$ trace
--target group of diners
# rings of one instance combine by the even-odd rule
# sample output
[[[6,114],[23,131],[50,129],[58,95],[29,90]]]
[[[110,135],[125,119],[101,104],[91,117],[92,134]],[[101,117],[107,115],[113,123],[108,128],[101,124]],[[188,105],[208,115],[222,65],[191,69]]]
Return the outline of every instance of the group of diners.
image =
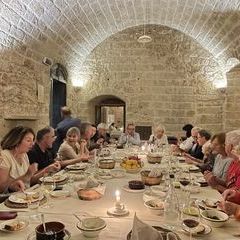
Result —
[[[222,132],[212,136],[208,131],[194,126],[191,130],[191,135],[184,141],[178,145],[173,147],[176,154],[181,153],[181,155],[185,156],[185,161],[190,164],[194,164],[200,168],[206,181],[207,181],[208,185],[222,194],[223,200],[220,204],[220,207],[229,214],[234,214],[236,218],[240,220],[240,197],[240,129],[232,131],[226,133]]]

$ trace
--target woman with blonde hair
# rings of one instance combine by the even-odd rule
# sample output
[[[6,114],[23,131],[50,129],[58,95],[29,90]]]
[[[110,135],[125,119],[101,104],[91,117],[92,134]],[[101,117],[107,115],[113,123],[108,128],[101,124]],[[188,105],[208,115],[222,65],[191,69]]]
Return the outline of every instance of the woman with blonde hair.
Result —
[[[168,141],[167,137],[165,133],[165,129],[162,125],[158,125],[155,129],[154,134],[151,135],[149,139],[149,143],[158,146],[164,145],[168,145]]]
[[[58,152],[61,158],[61,165],[62,167],[66,167],[68,165],[77,163],[83,161],[87,161],[89,158],[89,152],[87,148],[87,144],[86,140],[82,139],[80,140],[80,130],[76,127],[71,127],[67,132],[65,141],[64,141],[61,145]],[[79,142],[79,140],[80,141],[80,145]]]

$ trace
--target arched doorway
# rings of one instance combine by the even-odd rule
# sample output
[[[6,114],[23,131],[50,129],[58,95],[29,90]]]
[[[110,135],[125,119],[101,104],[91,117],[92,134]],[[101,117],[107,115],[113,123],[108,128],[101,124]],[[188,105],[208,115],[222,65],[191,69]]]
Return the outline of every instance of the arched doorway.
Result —
[[[95,109],[95,125],[100,124],[98,123],[103,122],[109,125],[114,122],[116,126],[117,127],[123,130],[125,129],[126,115],[126,103],[118,97],[110,95],[102,95],[104,96],[99,96],[92,100],[92,104],[94,105]]]
[[[50,123],[52,127],[56,128],[57,124],[61,121],[61,113],[60,111],[61,107],[66,105],[66,91],[67,75],[67,71],[64,66],[60,65],[62,64],[56,63],[58,64],[54,64],[51,68],[50,74],[51,78],[51,90],[50,111]]]

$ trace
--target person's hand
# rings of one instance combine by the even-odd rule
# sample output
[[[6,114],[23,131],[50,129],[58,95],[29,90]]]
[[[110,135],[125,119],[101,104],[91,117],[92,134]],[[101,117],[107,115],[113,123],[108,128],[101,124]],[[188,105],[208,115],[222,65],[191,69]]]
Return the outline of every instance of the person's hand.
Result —
[[[25,185],[23,181],[21,180],[17,180],[13,181],[9,186],[9,189],[15,192],[20,191],[24,191],[25,189]]]
[[[25,175],[29,178],[31,178],[38,170],[38,164],[36,163],[34,163],[29,166],[27,171]]]
[[[221,201],[219,205],[218,205],[220,208],[221,209],[230,216],[230,215],[234,215],[236,212],[239,207],[240,209],[240,206],[234,203],[226,201]]]
[[[228,200],[229,200],[235,197],[237,194],[236,190],[232,189],[226,189],[222,194],[222,196],[225,201]]]
[[[208,184],[209,185],[213,187],[213,188],[217,185],[218,185],[217,179],[216,176],[214,176],[212,172],[208,171],[205,171],[204,173],[204,177]]]
[[[61,169],[61,165],[59,161],[55,161],[54,163],[49,165],[46,170],[48,171],[46,172],[56,172],[60,170]]]
[[[81,139],[80,144],[81,146],[85,147],[87,145],[87,141],[85,139]]]
[[[185,160],[185,162],[189,164],[193,164],[195,162],[190,159],[191,158],[186,157]]]
[[[89,157],[91,156],[84,154],[80,156],[80,160],[83,161],[87,161],[91,158]]]

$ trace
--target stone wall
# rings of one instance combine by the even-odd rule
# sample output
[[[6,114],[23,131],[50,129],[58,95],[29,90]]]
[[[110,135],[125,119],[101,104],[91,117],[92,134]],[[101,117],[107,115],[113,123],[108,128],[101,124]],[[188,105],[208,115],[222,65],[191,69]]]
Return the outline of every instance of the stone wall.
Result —
[[[86,81],[84,87],[79,90],[78,97],[79,101],[78,108],[81,118],[84,119],[94,121],[94,116],[89,108],[93,108],[90,103],[93,98],[103,95],[114,95],[125,101],[127,109],[126,114],[127,121],[134,121],[138,125],[151,125],[164,124],[169,134],[175,133],[181,130],[182,126],[187,123],[194,123],[215,132],[222,130],[222,118],[224,97],[213,86],[212,82],[216,79],[223,78],[220,68],[212,55],[211,55],[192,39],[183,34],[178,31],[159,26],[151,26],[149,30],[153,38],[153,42],[144,45],[137,42],[137,37],[143,27],[138,27],[127,29],[112,36],[97,46],[84,63],[80,78]]]
[[[225,127],[227,131],[233,130],[238,128],[239,130],[240,126],[240,106],[239,102],[240,98],[240,79],[239,81],[240,75],[240,65],[238,65],[227,73],[228,85],[226,92],[226,97],[225,123]]]

